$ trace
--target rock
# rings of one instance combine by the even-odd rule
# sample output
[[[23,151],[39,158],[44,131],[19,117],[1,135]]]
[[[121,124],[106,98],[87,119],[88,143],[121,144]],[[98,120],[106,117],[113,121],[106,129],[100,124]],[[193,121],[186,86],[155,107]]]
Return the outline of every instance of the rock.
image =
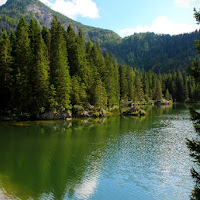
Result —
[[[72,114],[67,111],[63,109],[60,109],[55,112],[52,108],[51,110],[42,114],[39,114],[37,117],[37,119],[42,120],[55,120],[64,119],[68,119],[72,117],[71,115]]]
[[[90,117],[90,115],[88,111],[86,110],[82,112],[84,113],[81,114],[81,117]]]
[[[121,114],[125,116],[127,115],[134,116],[145,116],[146,114],[147,113],[143,110],[135,107],[135,106],[133,107],[132,107],[126,111]]]
[[[130,108],[127,112],[129,112],[130,113],[139,111],[139,108],[137,108],[134,106]]]
[[[163,100],[159,101],[155,101],[154,104],[155,105],[159,106],[164,105],[169,105],[170,103],[170,102],[166,100]]]
[[[99,117],[105,117],[106,114],[104,110],[100,108],[99,113]]]

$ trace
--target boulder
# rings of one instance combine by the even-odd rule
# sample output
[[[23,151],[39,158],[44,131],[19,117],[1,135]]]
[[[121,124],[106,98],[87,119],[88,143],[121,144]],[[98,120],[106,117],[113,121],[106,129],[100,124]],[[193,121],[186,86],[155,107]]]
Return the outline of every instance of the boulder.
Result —
[[[146,114],[146,112],[144,110],[137,108],[135,107],[136,106],[132,107],[126,111],[121,114],[126,116],[128,115],[131,116],[145,116]]]
[[[51,109],[50,111],[40,114],[37,116],[37,119],[42,120],[54,120],[65,119],[73,117],[70,115],[72,114],[67,111],[63,109],[60,109],[55,112],[55,110]]]

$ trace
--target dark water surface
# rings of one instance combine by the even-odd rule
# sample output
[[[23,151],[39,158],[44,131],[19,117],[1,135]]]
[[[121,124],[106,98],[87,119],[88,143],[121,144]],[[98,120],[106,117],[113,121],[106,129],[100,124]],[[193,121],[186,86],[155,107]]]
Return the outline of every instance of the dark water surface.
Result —
[[[184,105],[175,105],[172,107],[146,107],[148,116],[141,118],[114,116],[103,119],[91,119],[67,121],[61,121],[14,123],[0,123],[0,199],[23,199],[36,200],[53,199],[57,200],[66,199],[123,200],[188,200],[194,185],[193,181],[190,175],[190,170],[193,164],[189,155],[189,151],[185,144],[185,138],[194,138],[195,134],[188,110]]]

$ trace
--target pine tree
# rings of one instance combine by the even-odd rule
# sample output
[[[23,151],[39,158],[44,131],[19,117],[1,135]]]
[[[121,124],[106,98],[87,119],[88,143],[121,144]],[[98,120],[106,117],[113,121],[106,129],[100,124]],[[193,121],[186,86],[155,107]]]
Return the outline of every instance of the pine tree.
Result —
[[[40,27],[37,21],[35,20],[31,20],[29,28],[30,45],[32,50],[32,61],[30,67],[31,68],[30,73],[30,79],[32,98],[32,108],[33,112],[35,112],[39,110],[44,110],[44,108],[48,106],[49,84],[49,64],[48,57],[47,48],[42,37],[42,35]]]
[[[170,94],[168,89],[167,88],[165,96],[166,100],[172,100],[170,98]]]
[[[92,81],[91,83],[90,78],[92,75],[92,70],[87,59],[86,51],[85,46],[85,42],[82,30],[80,28],[79,33],[77,39],[77,52],[78,70],[78,74],[81,79],[81,81],[85,84],[87,92],[88,91],[91,89]]]
[[[120,73],[120,92],[121,100],[128,100],[128,92],[129,94],[128,87],[128,81],[127,76],[128,70],[127,72],[128,68],[125,64],[121,64],[119,69]]]
[[[134,86],[135,76],[135,72],[134,72],[132,67],[128,67],[128,72],[127,76],[128,82],[128,99],[132,101],[134,98],[134,93],[135,87]]]
[[[182,102],[185,100],[185,90],[183,77],[182,73],[178,70],[177,74],[176,87],[178,88],[176,92],[177,100],[177,101]]]
[[[101,71],[100,69],[102,65],[104,69],[105,67],[105,61],[100,49],[98,45],[95,45],[90,42],[92,41],[88,41],[88,42],[86,45],[86,56],[88,64],[88,65],[90,68],[91,74],[88,81],[90,82],[90,86],[88,90],[87,91],[88,99],[89,103],[93,104],[93,105],[95,104],[95,100],[94,98],[95,94],[94,93],[96,86],[96,80],[100,79],[99,78],[99,77],[103,78],[101,74],[100,75]]]
[[[144,96],[143,85],[139,74],[136,74],[135,81],[135,85],[134,83],[135,87],[134,96],[134,101],[140,101],[140,102],[144,100]]]
[[[48,52],[48,59],[50,62],[50,52],[51,38],[51,34],[48,28],[47,27],[43,27],[42,32],[42,37],[47,48]]]
[[[30,96],[33,96],[29,93],[31,92],[30,87],[29,78],[30,66],[30,62],[32,58],[30,45],[30,41],[28,31],[28,26],[23,16],[22,16],[19,22],[16,33],[15,53],[14,62],[14,73],[15,87],[13,88],[12,95],[12,100],[13,104],[18,111],[21,112],[28,112],[30,108]]]
[[[7,107],[10,100],[10,95],[12,83],[12,70],[11,65],[13,61],[13,59],[11,55],[11,46],[9,38],[6,32],[3,32],[2,37],[0,40],[0,107],[1,109],[5,109]]]
[[[108,107],[111,108],[114,106],[120,105],[119,104],[119,75],[117,64],[113,59],[111,54],[106,54],[105,57],[105,65],[104,78],[104,82],[108,97]]]
[[[59,21],[57,17],[55,17],[51,25],[51,39],[50,60],[50,83],[54,85],[56,93],[56,100],[59,106],[63,108],[69,108],[70,106],[70,102],[71,82],[69,73],[69,69],[67,59],[67,53],[66,44],[64,36],[64,29]]]
[[[70,69],[70,75],[72,76],[79,75],[77,74],[78,72],[78,64],[77,55],[78,57],[77,46],[76,37],[77,37],[75,32],[72,27],[71,24],[68,27],[66,37],[67,52],[68,56],[68,61]]]
[[[162,92],[162,84],[160,80],[157,80],[155,89],[154,94],[154,100],[161,100],[163,95]]]
[[[84,83],[81,83],[80,78],[78,78],[75,76],[73,76],[72,79],[72,90],[71,99],[72,105],[80,105],[86,103],[87,99],[86,87],[85,87]]]
[[[103,108],[107,108],[107,95],[106,90],[102,83],[101,79],[100,78],[96,81],[96,85],[94,93],[94,98],[95,106],[98,107]]]

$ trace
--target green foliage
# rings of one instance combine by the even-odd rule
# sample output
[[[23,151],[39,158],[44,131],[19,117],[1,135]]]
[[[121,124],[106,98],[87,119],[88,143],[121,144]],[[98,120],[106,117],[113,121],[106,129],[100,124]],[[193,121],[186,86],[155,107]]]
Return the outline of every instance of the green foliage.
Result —
[[[107,107],[107,95],[105,87],[103,85],[101,80],[99,78],[96,82],[96,85],[94,93],[94,103],[96,107],[105,108]]]
[[[193,140],[188,140],[187,138],[187,145],[190,150],[190,151],[195,163],[197,163],[197,166],[191,170],[192,177],[193,177],[196,183],[193,191],[191,197],[192,200],[196,200],[200,199],[200,167],[199,169],[200,161],[200,143],[199,139]],[[200,132],[200,113],[196,112],[192,107],[189,108],[191,116],[191,117],[193,121],[194,127],[197,133],[199,134]],[[199,72],[200,66],[198,62],[193,62],[193,66],[189,68],[189,70],[191,74],[195,79],[197,83],[198,84],[199,84],[200,76]],[[200,12],[197,12],[195,8],[194,11],[194,15],[198,24],[200,23]],[[200,43],[199,41],[195,41],[195,46],[200,56]]]
[[[14,80],[15,86],[13,87],[12,94],[12,102],[15,108],[18,108],[18,110],[24,112],[28,112],[30,108],[30,95],[31,97],[30,90],[31,92],[30,84],[29,79],[30,81],[30,72],[29,68],[31,61],[32,57],[30,45],[29,33],[28,29],[28,25],[23,17],[21,17],[21,18],[18,25],[16,33],[16,41],[14,49],[15,49],[14,66]]]
[[[51,30],[51,41],[50,62],[50,83],[54,85],[56,92],[56,100],[61,107],[66,108],[68,109],[70,106],[70,102],[71,82],[69,73],[69,69],[67,59],[67,54],[66,43],[64,37],[64,29],[59,21],[57,17],[55,17],[52,23]]]
[[[29,31],[29,35],[31,42],[32,56],[33,54],[32,59],[30,67],[30,76],[32,77],[30,80],[31,87],[32,91],[31,90],[32,96],[32,104],[31,106],[33,110],[37,110],[39,108],[47,107],[48,98],[49,90],[49,63],[48,59],[47,48],[43,40],[41,31],[37,21],[36,20],[30,22]]]
[[[162,84],[160,80],[156,80],[156,86],[154,92],[154,97],[153,95],[154,100],[162,100],[163,95],[162,92]]]
[[[112,31],[86,26],[52,10],[38,0],[23,0],[19,1],[12,0],[8,0],[5,5],[0,7],[0,28],[8,32],[13,29],[15,30],[21,15],[23,15],[28,23],[33,18],[37,19],[38,23],[42,26],[50,27],[52,19],[56,14],[59,20],[65,27],[66,31],[68,28],[67,24],[71,24],[70,28],[74,33],[81,29],[84,37],[87,41],[90,40],[100,45],[105,53],[111,52],[116,60],[120,63],[124,63],[138,69],[145,69],[146,71],[150,70],[163,73],[167,72],[171,72],[175,69],[184,69],[186,65],[190,64],[194,57],[198,57],[193,45],[193,41],[200,38],[199,30],[188,34],[182,34],[174,36],[166,35],[157,35],[153,33],[143,33],[135,34],[126,38],[122,38]],[[71,61],[74,55],[68,51],[69,57],[69,66],[71,65]],[[49,39],[47,35],[47,39],[43,38],[49,51]],[[73,66],[72,70],[76,71],[74,65]],[[43,15],[44,9],[47,14]],[[198,17],[198,12],[196,11],[196,17]],[[67,48],[71,45],[67,44]],[[72,46],[75,44],[72,41]],[[71,76],[75,75],[73,72]]]
[[[152,33],[136,33],[133,35],[125,38],[118,42],[110,44],[105,44],[105,46],[101,45],[106,51],[110,51],[113,55],[119,62],[123,62],[138,69],[145,69],[146,71],[151,70],[158,73],[158,72],[163,73],[173,71],[173,69],[184,69],[190,64],[192,60],[198,56],[193,46],[193,42],[196,38],[200,39],[200,31],[194,31],[196,32],[183,34],[173,36],[167,35],[159,35]]]
[[[4,32],[2,36],[2,38],[0,38],[0,108],[3,109],[7,108],[9,102],[11,89],[12,85],[12,68],[11,66],[13,62],[13,59],[11,55],[11,46],[9,38],[6,32]]]
[[[30,20],[29,26],[22,17],[18,25],[16,33],[10,32],[9,38],[5,32],[0,38],[0,61],[0,80],[1,88],[6,88],[7,92],[1,89],[1,93],[6,100],[8,108],[17,113],[30,113],[31,117],[50,110],[69,109],[75,106],[79,106],[86,108],[90,105],[105,109],[111,109],[125,103],[153,103],[152,99],[161,100],[164,93],[167,100],[172,100],[172,98],[179,101],[190,100],[196,101],[199,99],[198,88],[192,77],[178,71],[173,71],[172,73],[158,74],[151,71],[146,72],[143,70],[139,71],[125,64],[118,65],[117,61],[113,58],[112,54],[107,54],[103,55],[100,46],[93,43],[89,40],[86,44],[81,29],[77,35],[70,24],[66,33],[64,29],[56,16],[54,19],[50,30],[46,27],[41,29],[37,20]],[[2,102],[0,107],[5,107]],[[99,116],[99,111],[95,111]]]

